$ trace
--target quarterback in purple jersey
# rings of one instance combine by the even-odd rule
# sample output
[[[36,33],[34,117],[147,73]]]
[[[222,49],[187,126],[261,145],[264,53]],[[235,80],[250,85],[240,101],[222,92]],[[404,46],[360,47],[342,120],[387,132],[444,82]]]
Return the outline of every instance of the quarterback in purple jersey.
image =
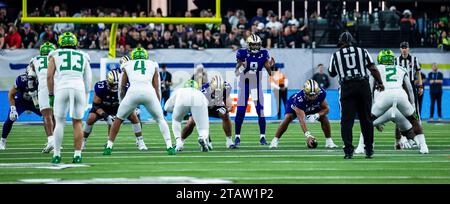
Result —
[[[270,148],[277,148],[279,140],[290,124],[295,118],[297,116],[306,139],[306,143],[309,148],[315,148],[318,144],[315,138],[307,128],[305,118],[310,122],[320,121],[326,140],[325,148],[336,148],[336,146],[331,138],[331,127],[327,115],[329,112],[329,107],[326,98],[326,92],[320,87],[316,81],[310,79],[305,82],[303,90],[291,96],[288,100],[286,106],[286,111],[284,120],[281,123],[277,131],[275,136],[270,145]]]
[[[120,73],[116,70],[108,71],[107,80],[100,81],[95,84],[94,89],[94,95],[93,104],[91,109],[85,126],[83,135],[84,139],[82,145],[82,149],[86,149],[87,140],[92,130],[93,126],[98,119],[103,119],[108,125],[108,133],[110,128],[117,113],[119,105],[118,91],[119,77]],[[136,138],[136,145],[139,150],[148,150],[143,140],[140,121],[138,117],[134,111],[128,118],[131,122]]]
[[[248,48],[242,48],[238,50],[236,55],[237,61],[236,69],[235,70],[236,76],[239,76],[239,90],[237,106],[237,111],[235,121],[235,144],[237,147],[240,143],[240,134],[248,101],[250,94],[255,105],[258,118],[258,122],[260,129],[260,145],[266,145],[265,133],[266,123],[264,115],[264,105],[262,85],[263,82],[262,77],[262,69],[265,68],[270,77],[271,73],[271,67],[275,65],[274,59],[270,57],[268,51],[264,49],[261,49],[262,43],[261,39],[257,34],[253,34],[247,38]]]
[[[2,133],[2,137],[0,143],[0,150],[6,150],[6,140],[12,128],[13,124],[19,117],[22,113],[26,111],[30,111],[34,113],[39,116],[43,116],[39,110],[39,105],[33,102],[33,98],[37,98],[37,91],[38,85],[35,77],[30,77],[32,76],[27,73],[32,71],[30,68],[27,68],[27,72],[18,76],[15,81],[14,86],[9,90],[8,97],[10,108],[8,113],[9,113],[3,125]]]

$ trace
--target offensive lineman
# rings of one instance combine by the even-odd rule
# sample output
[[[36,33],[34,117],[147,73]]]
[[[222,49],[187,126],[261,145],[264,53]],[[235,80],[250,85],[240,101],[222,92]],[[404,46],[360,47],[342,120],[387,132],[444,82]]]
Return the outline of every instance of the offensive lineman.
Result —
[[[158,124],[165,141],[167,149],[166,149],[169,155],[175,155],[176,151],[172,144],[170,132],[168,125],[164,118],[163,112],[160,105],[160,90],[159,86],[160,82],[158,70],[160,66],[155,62],[148,59],[148,53],[144,48],[138,47],[133,50],[130,56],[131,60],[124,63],[122,67],[122,77],[119,89],[119,97],[122,99],[117,112],[117,116],[113,123],[109,133],[109,138],[103,152],[104,155],[111,155],[113,147],[113,143],[117,135],[123,120],[136,110],[134,109],[139,105],[144,105]],[[130,84],[129,88],[125,91],[126,83]]]
[[[49,100],[50,106],[54,108],[54,114],[56,123],[54,133],[55,141],[54,154],[51,162],[57,164],[61,162],[61,149],[67,112],[69,111],[73,123],[74,135],[74,152],[73,163],[82,163],[81,150],[83,137],[82,122],[89,95],[92,78],[89,55],[82,51],[75,50],[78,42],[74,34],[70,32],[64,32],[58,39],[59,49],[50,52],[48,58],[49,62],[48,66],[47,81],[49,96]]]
[[[182,151],[184,147],[184,138],[182,138],[181,129],[181,123],[183,118],[186,114],[191,113],[191,116],[189,120],[195,121],[194,124],[197,124],[197,130],[199,135],[198,142],[201,148],[202,152],[209,152],[208,142],[209,144],[209,129],[208,106],[208,101],[201,91],[198,90],[198,85],[196,81],[192,80],[189,80],[185,83],[184,88],[179,89],[174,92],[165,105],[164,108],[165,111],[173,113],[172,118],[172,128],[176,142],[176,151]]]
[[[408,71],[403,67],[398,65],[394,65],[394,60],[395,58],[392,51],[386,49],[381,51],[378,56],[378,64],[377,69],[379,70],[383,83],[388,91],[381,92],[377,91],[374,92],[374,96],[375,102],[372,107],[371,113],[374,120],[374,125],[378,126],[392,119],[398,126],[403,135],[406,135],[408,139],[414,139],[414,135],[419,144],[419,152],[426,155],[429,151],[425,139],[422,128],[418,120],[415,116],[414,100],[413,89],[409,79]],[[395,145],[409,146],[404,141],[400,141],[398,137]],[[364,140],[360,138],[360,144],[357,146],[360,148],[357,153],[362,153],[361,149]],[[408,94],[404,91],[403,86],[407,86]]]
[[[274,59],[270,57],[268,51],[264,49],[261,49],[262,43],[261,39],[257,34],[253,34],[246,39],[249,48],[242,48],[238,50],[236,54],[237,62],[235,72],[236,76],[239,76],[239,90],[237,110],[235,121],[235,145],[240,146],[240,137],[241,129],[245,115],[248,99],[250,95],[254,102],[258,118],[258,122],[260,130],[260,145],[266,145],[265,133],[266,125],[264,114],[264,100],[262,86],[263,81],[262,78],[262,72],[263,66],[266,70],[270,77],[271,75],[271,68],[275,63]]]
[[[54,122],[53,111],[51,107],[50,107],[48,94],[47,81],[48,54],[52,51],[56,49],[56,48],[53,44],[49,42],[45,42],[40,48],[40,56],[33,57],[30,62],[30,66],[33,70],[37,77],[39,83],[38,86],[38,95],[39,107],[40,111],[43,116],[44,120],[44,126],[48,141],[47,144],[42,151],[44,153],[49,153],[54,147],[54,138],[53,134],[54,128]]]
[[[286,106],[286,111],[284,120],[281,123],[270,145],[270,148],[277,148],[279,140],[290,124],[295,118],[297,116],[306,139],[306,143],[309,148],[315,148],[317,144],[315,137],[311,134],[306,125],[305,118],[310,122],[319,121],[321,122],[321,126],[326,139],[326,148],[334,148],[338,147],[334,143],[331,137],[331,130],[330,123],[327,116],[329,112],[329,107],[326,98],[326,93],[315,80],[310,79],[305,82],[303,90],[291,96],[288,100]]]
[[[84,150],[86,146],[87,140],[92,130],[92,128],[96,121],[102,118],[105,120],[108,125],[108,129],[110,129],[116,115],[119,106],[118,89],[119,79],[120,73],[116,70],[110,70],[107,75],[107,79],[102,81],[97,82],[94,86],[94,91],[93,106],[89,113],[84,130],[84,138],[82,148]],[[143,139],[140,121],[135,112],[132,112],[128,118],[131,122],[136,138],[136,145],[138,149],[142,151],[147,149]]]
[[[232,100],[230,96],[232,86],[227,82],[222,79],[220,75],[214,75],[211,81],[203,85],[201,90],[208,100],[208,116],[222,119],[222,126],[225,133],[226,139],[226,148],[232,149],[236,147],[231,137],[232,125],[231,121],[229,117],[229,112],[231,112],[232,104]],[[191,134],[196,123],[194,121],[192,117],[190,117],[182,133],[181,137],[183,141]]]

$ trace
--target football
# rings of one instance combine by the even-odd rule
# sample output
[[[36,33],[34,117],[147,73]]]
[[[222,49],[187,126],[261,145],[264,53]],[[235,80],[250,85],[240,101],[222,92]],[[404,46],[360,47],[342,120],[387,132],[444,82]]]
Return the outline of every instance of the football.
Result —
[[[317,140],[313,137],[309,137],[307,141],[307,147],[312,149],[317,147],[318,145],[318,144]]]

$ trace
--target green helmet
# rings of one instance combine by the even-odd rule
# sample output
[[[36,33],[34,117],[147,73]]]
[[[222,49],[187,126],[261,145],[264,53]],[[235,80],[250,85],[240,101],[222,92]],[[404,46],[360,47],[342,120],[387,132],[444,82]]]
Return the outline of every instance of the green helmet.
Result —
[[[76,37],[73,33],[69,32],[65,32],[59,36],[58,41],[58,46],[62,48],[67,47],[71,48],[75,48],[77,46],[78,42],[78,41]]]
[[[379,52],[377,62],[378,60],[378,64],[389,65],[393,65],[395,60],[395,58],[394,54],[391,50],[387,49],[384,49]]]
[[[40,55],[42,56],[46,56],[52,51],[56,49],[56,47],[50,42],[46,42],[40,46]]]
[[[132,60],[142,59],[147,60],[148,58],[148,53],[145,49],[141,47],[138,47],[134,49],[133,50],[131,54],[130,57]]]
[[[184,85],[184,88],[190,87],[196,89],[200,88],[199,87],[197,82],[193,80],[189,79],[191,80],[186,81]]]

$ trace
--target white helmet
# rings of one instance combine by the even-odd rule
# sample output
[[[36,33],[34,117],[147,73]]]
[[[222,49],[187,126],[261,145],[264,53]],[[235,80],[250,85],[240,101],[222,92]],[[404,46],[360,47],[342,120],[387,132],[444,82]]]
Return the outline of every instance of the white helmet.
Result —
[[[260,37],[256,34],[251,34],[247,39],[246,41],[248,45],[248,50],[252,53],[254,54],[259,52],[259,51],[262,46],[262,41]]]
[[[222,92],[224,88],[224,82],[220,75],[216,75],[211,79],[210,86],[211,90],[213,90],[217,92],[218,90],[218,92]]]

